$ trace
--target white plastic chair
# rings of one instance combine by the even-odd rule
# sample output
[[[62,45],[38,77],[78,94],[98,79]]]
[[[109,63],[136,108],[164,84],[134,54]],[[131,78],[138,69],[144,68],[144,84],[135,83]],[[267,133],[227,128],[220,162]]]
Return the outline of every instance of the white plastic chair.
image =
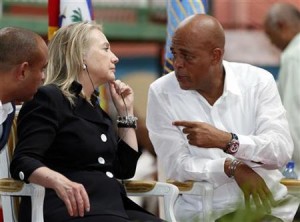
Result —
[[[151,181],[134,181],[128,180],[130,181],[125,181],[125,185],[127,192],[129,196],[161,196],[163,197],[164,205],[164,216],[161,216],[165,219],[170,222],[176,222],[175,216],[174,213],[174,205],[179,193],[177,186],[170,184],[161,182]]]
[[[23,182],[12,179],[10,175],[9,168],[13,150],[15,146],[16,138],[16,120],[14,120],[10,135],[9,141],[5,146],[0,152],[0,191],[4,221],[7,222],[17,222],[17,212],[19,201],[18,197],[23,196],[30,196],[32,203],[32,221],[43,222],[43,207],[45,190],[44,187],[34,184],[27,184]]]
[[[204,222],[214,222],[212,215],[212,209],[213,191],[213,187],[210,183],[202,181],[190,181],[180,182],[173,179],[166,178],[165,174],[163,170],[163,165],[160,158],[157,159],[158,171],[158,175],[159,181],[165,181],[168,183],[175,185],[179,190],[179,195],[194,195],[201,196],[202,201],[203,211],[199,212],[198,219],[199,217],[199,221]],[[160,206],[160,210],[164,208],[164,207],[161,201],[159,202]],[[165,212],[160,212],[161,215]],[[173,213],[176,214],[176,212]]]
[[[16,141],[16,120],[15,118],[12,128],[9,140],[6,146],[1,150],[0,155],[0,195],[1,197],[3,214],[5,222],[17,222],[19,199],[20,196],[30,196],[32,204],[32,222],[43,222],[43,207],[45,191],[45,188],[39,185],[33,184],[27,184],[21,181],[12,179],[9,172],[9,167]],[[153,181],[140,181],[131,180],[125,181],[125,185],[128,195],[137,196],[162,196],[164,199],[165,219],[170,222],[176,222],[173,208],[179,192],[178,188],[174,185],[171,184]]]
[[[287,187],[289,195],[290,194],[296,196],[300,198],[300,180],[296,179],[285,179],[285,178],[281,180],[282,185],[283,184]]]
[[[197,195],[202,197],[202,202],[203,210],[198,214],[199,221],[204,222],[213,222],[212,215],[212,206],[213,192],[213,188],[212,184],[203,181],[201,182],[192,181],[180,182],[173,180],[168,179],[167,182],[169,183],[177,186],[179,190],[179,195]]]

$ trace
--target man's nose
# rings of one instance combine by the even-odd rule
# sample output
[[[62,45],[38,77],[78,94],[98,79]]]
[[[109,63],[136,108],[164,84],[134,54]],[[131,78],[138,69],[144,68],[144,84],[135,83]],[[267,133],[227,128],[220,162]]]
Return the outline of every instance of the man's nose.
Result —
[[[176,69],[183,67],[183,59],[179,57],[177,57],[173,59],[173,64],[174,68],[178,68]]]

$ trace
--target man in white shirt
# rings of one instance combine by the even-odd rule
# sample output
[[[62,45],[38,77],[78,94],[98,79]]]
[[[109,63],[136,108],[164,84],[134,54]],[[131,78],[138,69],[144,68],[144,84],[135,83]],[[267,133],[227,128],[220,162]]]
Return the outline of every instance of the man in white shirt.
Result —
[[[270,8],[265,19],[265,30],[270,39],[275,46],[282,50],[278,82],[278,89],[284,106],[287,111],[287,116],[294,145],[294,152],[292,158],[295,162],[296,173],[300,176],[300,117],[299,113],[300,109],[300,89],[299,91],[300,78],[300,11],[293,5],[286,3],[277,3]]]
[[[41,36],[31,31],[19,28],[7,27],[0,29],[0,106],[0,151],[5,144],[6,144],[14,114],[14,104],[25,101],[30,100],[36,92],[38,87],[42,84],[44,77],[44,70],[47,64],[48,54],[47,45]]]
[[[232,221],[237,211],[247,209],[245,218],[239,217],[239,221],[292,221],[299,204],[299,199],[288,195],[286,187],[280,183],[282,175],[278,169],[284,166],[291,157],[293,150],[293,144],[289,131],[284,109],[281,103],[274,78],[270,73],[262,69],[246,64],[223,61],[225,37],[221,24],[214,18],[208,15],[200,14],[187,17],[178,27],[173,35],[171,50],[174,57],[173,62],[175,71],[162,77],[151,84],[148,97],[147,124],[149,135],[159,159],[163,160],[166,177],[181,181],[189,180],[210,182],[214,186],[213,205],[213,213],[214,219]],[[201,197],[189,195],[182,195],[176,203],[175,209],[179,221],[193,221],[202,210]]]

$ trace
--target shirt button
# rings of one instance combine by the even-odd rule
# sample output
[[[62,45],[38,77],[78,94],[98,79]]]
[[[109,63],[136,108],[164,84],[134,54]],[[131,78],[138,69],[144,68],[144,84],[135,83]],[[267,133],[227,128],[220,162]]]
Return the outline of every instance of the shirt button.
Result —
[[[112,173],[108,171],[107,170],[106,174],[109,178],[113,178],[114,177]]]
[[[107,136],[105,134],[101,134],[101,140],[104,142],[108,141],[107,140]]]
[[[19,178],[22,180],[24,180],[24,174],[21,170],[19,173]]]
[[[101,164],[105,164],[105,159],[103,157],[99,157],[98,160],[99,163]]]

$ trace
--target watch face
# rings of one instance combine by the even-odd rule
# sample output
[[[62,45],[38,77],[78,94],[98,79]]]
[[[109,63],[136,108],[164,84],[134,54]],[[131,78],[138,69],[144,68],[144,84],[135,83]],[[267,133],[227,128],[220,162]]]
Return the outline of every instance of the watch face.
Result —
[[[235,139],[232,139],[232,140],[228,149],[228,153],[233,154],[237,152],[239,147],[239,141]]]

